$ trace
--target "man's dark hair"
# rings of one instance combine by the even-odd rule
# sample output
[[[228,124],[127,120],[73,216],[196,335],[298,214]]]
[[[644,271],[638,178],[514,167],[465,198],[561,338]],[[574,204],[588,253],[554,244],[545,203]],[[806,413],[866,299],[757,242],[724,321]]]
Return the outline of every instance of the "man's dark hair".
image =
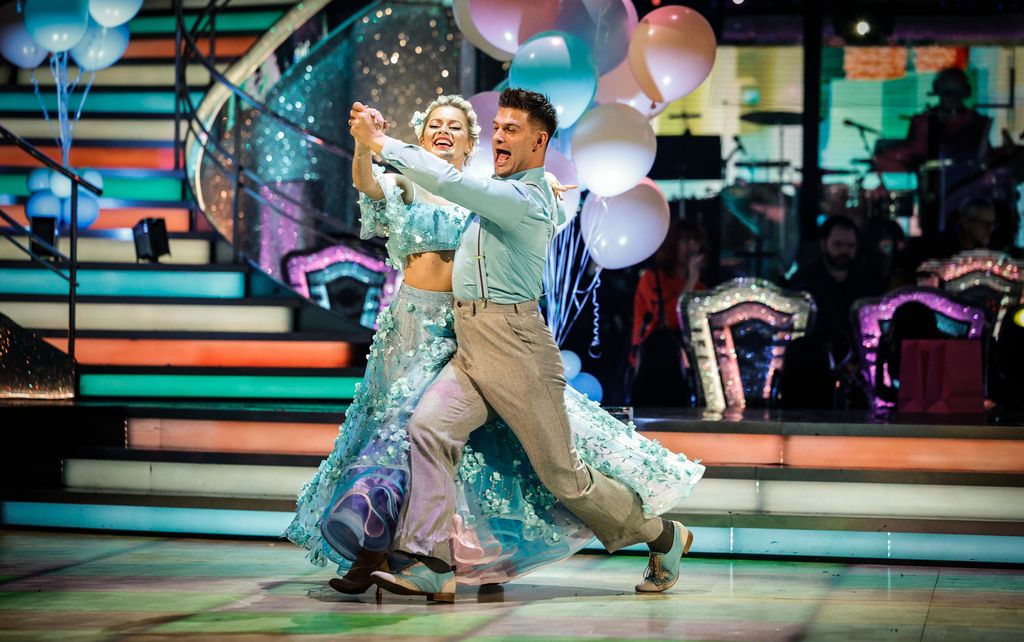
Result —
[[[829,238],[833,230],[837,228],[848,229],[859,235],[859,231],[853,220],[848,217],[841,215],[837,215],[827,218],[821,225],[818,231],[820,240],[825,241]]]
[[[533,122],[548,133],[549,137],[553,136],[558,126],[557,114],[547,97],[542,94],[521,88],[506,88],[501,93],[498,100],[498,107],[524,111]]]

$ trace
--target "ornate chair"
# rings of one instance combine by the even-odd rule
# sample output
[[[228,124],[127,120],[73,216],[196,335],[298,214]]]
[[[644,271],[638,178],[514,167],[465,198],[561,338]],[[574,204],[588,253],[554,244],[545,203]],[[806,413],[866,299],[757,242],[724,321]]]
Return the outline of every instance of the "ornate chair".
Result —
[[[326,309],[332,309],[359,325],[371,330],[376,329],[376,319],[379,312],[392,301],[397,290],[397,272],[386,265],[384,260],[370,254],[345,245],[334,245],[307,254],[294,252],[285,258],[285,271],[289,285],[298,293]]]
[[[993,335],[997,337],[1002,320],[1008,310],[1024,301],[1024,262],[1015,260],[1003,253],[982,250],[964,252],[947,259],[925,261],[919,268],[919,285],[931,285],[951,293],[965,301],[982,308],[993,328]]]
[[[680,298],[678,312],[698,373],[699,389],[705,406],[712,411],[766,404],[774,395],[775,373],[779,370],[787,343],[808,331],[816,307],[810,295],[804,292],[786,291],[768,281],[752,278],[741,278],[727,282],[707,292],[685,294]]]
[[[862,372],[876,407],[890,405],[875,396],[876,368],[879,344],[896,309],[904,303],[912,301],[923,303],[935,312],[939,331],[951,338],[983,339],[986,322],[984,310],[952,296],[948,292],[934,288],[919,286],[910,286],[895,290],[881,297],[860,299],[854,303],[851,310],[855,337],[862,364]],[[885,383],[889,385],[888,373],[884,373]]]

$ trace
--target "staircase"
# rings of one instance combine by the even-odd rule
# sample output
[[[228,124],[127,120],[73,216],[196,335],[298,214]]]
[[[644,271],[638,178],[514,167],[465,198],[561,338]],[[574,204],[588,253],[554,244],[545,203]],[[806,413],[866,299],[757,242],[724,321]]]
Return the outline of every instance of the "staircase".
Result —
[[[149,2],[132,24],[132,45],[122,62],[98,75],[75,136],[72,166],[100,168],[105,184],[101,217],[79,240],[78,397],[74,402],[0,402],[6,441],[0,469],[0,522],[8,525],[275,537],[288,525],[296,494],[330,448],[362,370],[368,334],[357,332],[247,266],[231,262],[232,251],[188,200],[173,156],[174,22],[170,2]],[[807,556],[1024,563],[1024,431],[1018,426],[980,425],[980,418],[913,417],[883,425],[864,415],[786,415],[750,410],[742,417],[705,416],[697,412],[657,413],[640,411],[636,424],[646,434],[709,465],[707,475],[676,516],[695,529],[694,551],[707,554]],[[0,311],[57,349],[66,349],[66,287],[59,277],[27,260],[11,244],[0,238]],[[290,7],[270,1],[236,0],[217,17],[216,62],[223,68],[244,52]],[[24,72],[13,90],[0,96],[0,119],[56,157]],[[24,221],[25,177],[34,162],[15,148],[0,146],[0,207]],[[166,219],[172,252],[158,264],[136,264],[129,227],[143,216]],[[189,71],[195,101],[205,93],[208,75],[202,68]]]

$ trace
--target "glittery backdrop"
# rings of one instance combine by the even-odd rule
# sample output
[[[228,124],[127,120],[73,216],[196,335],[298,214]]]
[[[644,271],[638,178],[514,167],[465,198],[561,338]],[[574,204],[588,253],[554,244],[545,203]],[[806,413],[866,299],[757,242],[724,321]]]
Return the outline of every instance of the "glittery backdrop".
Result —
[[[0,313],[0,398],[59,399],[69,399],[74,397],[74,377],[73,364],[66,354],[47,343],[41,338],[19,326],[4,315]]]
[[[351,103],[356,100],[379,107],[394,125],[392,135],[412,142],[413,135],[407,123],[412,113],[440,94],[459,92],[460,37],[449,9],[434,3],[396,3],[385,4],[341,30],[329,31],[322,15],[297,28],[287,50],[281,49],[265,63],[246,88],[276,112],[325,139],[351,151],[352,145],[346,123]],[[353,236],[358,217],[348,158],[318,147],[274,120],[251,109],[238,109],[234,100],[228,100],[214,126],[216,137],[230,151],[236,150],[235,131],[240,132],[242,166],[272,185],[263,187],[243,176],[252,189],[242,191],[237,248],[279,281],[286,282],[283,265],[289,254],[309,251],[342,242],[366,245]],[[225,237],[232,240],[233,172],[230,159],[212,151],[203,157],[202,176],[206,214]],[[267,78],[280,78],[269,84]]]

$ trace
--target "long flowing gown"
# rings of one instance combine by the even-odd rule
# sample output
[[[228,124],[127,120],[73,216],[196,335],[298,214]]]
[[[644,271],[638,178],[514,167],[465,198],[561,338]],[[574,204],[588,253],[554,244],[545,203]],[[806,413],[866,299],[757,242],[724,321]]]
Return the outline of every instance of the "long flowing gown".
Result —
[[[307,558],[319,566],[333,561],[343,573],[361,549],[388,551],[398,522],[409,475],[408,438],[405,427],[421,395],[455,352],[451,293],[428,292],[403,284],[392,303],[380,313],[362,384],[358,386],[331,452],[298,497],[296,516],[284,535],[309,551]],[[592,533],[540,483],[515,435],[499,419],[473,432],[456,472],[457,508],[451,531],[453,558],[459,582],[473,584],[504,582],[576,552],[590,541]],[[645,511],[653,515],[663,514],[685,498],[704,472],[704,466],[637,434],[633,426],[621,423],[584,396],[567,387],[566,405],[579,456],[600,471],[629,485],[643,500]],[[411,253],[454,250],[470,213],[458,205],[439,205],[418,200],[406,205],[394,180],[375,165],[374,173],[386,196],[381,201],[360,198],[362,237],[386,236],[390,265],[400,270]]]

